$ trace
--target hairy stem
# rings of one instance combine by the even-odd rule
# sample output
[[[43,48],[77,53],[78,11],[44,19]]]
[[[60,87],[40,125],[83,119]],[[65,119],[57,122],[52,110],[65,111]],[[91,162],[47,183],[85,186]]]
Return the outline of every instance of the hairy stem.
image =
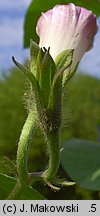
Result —
[[[19,142],[18,146],[17,155],[17,167],[18,175],[20,182],[23,186],[26,186],[28,183],[29,178],[28,175],[27,163],[28,157],[29,146],[30,144],[31,138],[35,130],[36,124],[36,116],[37,116],[34,110],[34,107],[33,110],[31,110],[23,127]]]
[[[48,179],[48,180],[53,178],[57,172],[57,171],[59,167],[60,160],[60,156],[59,141],[59,133],[57,132],[51,131],[50,133],[46,135],[48,147],[49,158],[49,162],[48,169],[45,171],[44,172],[42,175],[42,176],[44,179]]]

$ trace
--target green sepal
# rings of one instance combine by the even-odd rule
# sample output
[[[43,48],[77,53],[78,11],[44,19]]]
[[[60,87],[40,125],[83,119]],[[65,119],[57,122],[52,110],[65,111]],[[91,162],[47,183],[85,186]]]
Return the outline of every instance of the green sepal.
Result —
[[[39,87],[41,100],[44,107],[46,108],[48,104],[49,94],[50,96],[50,91],[51,87],[55,72],[56,72],[56,67],[54,62],[52,58],[49,53],[49,49],[47,50],[44,48],[40,50],[38,54],[37,61],[38,74],[37,74],[39,82]]]
[[[67,81],[69,76],[71,72],[71,68],[73,57],[74,50],[72,49],[67,50],[63,51],[56,57],[55,62],[57,69],[58,70],[60,70],[64,68],[65,66],[65,70],[63,70],[62,87],[63,86],[64,87],[66,83],[66,81]]]
[[[63,86],[64,88],[62,81],[63,83],[63,77],[64,73],[69,67],[71,63],[70,61],[69,64],[65,65],[64,64],[61,68],[59,63],[59,68],[57,70],[55,74],[51,88],[50,94],[49,98],[48,109],[55,113],[55,115],[59,116],[59,122],[61,119],[61,102],[62,94]]]
[[[23,65],[17,62],[13,56],[12,59],[16,66],[22,70],[28,79],[31,83],[33,88],[37,95],[38,89],[38,84],[36,79],[32,72],[26,67]]]
[[[70,72],[72,73],[69,73],[66,81],[65,84],[73,77],[76,71],[79,64],[79,61],[76,65],[76,66],[73,71]],[[65,86],[65,85],[64,84],[64,86]]]
[[[42,62],[44,57],[44,53],[42,49],[43,48],[41,48],[38,53],[37,58],[37,69],[36,78],[38,81],[40,87],[40,76],[41,72]]]
[[[48,109],[56,115],[54,116],[59,116],[59,125],[61,121],[61,105],[62,91],[64,86],[63,85],[63,80],[64,74],[68,69],[70,66],[72,62],[71,59],[70,59],[68,63],[69,64],[64,64],[64,56],[62,55],[60,60],[60,56],[59,55],[58,63],[58,65],[56,61],[56,63],[58,67],[54,76],[53,82],[52,84],[49,98]],[[62,61],[63,59],[62,64],[61,63],[61,59]],[[66,63],[66,60],[65,62]]]
[[[38,45],[38,43],[37,45],[34,41],[33,42],[31,38],[30,43],[30,70],[34,75],[36,78],[37,70],[37,59],[38,53],[40,49]]]
[[[50,49],[49,47],[47,51],[45,47],[44,49],[44,54],[45,52],[44,57],[42,62],[42,66],[41,71],[42,69],[41,78],[41,84],[44,84],[44,78],[47,78],[50,86],[52,85],[52,83],[56,70],[56,66],[54,61],[50,54],[49,53]],[[43,72],[43,76],[42,74]]]
[[[61,121],[61,105],[62,89],[62,79],[63,75],[62,71],[58,71],[60,72],[56,72],[56,74],[55,74],[51,88],[49,99],[48,108],[53,114],[54,112],[55,117],[57,118],[59,123],[58,122],[58,127],[61,125],[59,125]]]

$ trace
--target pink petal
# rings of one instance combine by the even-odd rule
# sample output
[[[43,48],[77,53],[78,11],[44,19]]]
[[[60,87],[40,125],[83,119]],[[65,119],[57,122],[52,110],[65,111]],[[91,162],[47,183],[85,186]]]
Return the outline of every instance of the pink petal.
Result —
[[[92,46],[94,37],[97,31],[97,29],[96,16],[90,11],[82,7],[76,6],[72,3],[71,3],[67,5],[57,5],[52,9],[42,14],[38,21],[36,29],[36,31],[40,38],[40,41],[39,46],[42,47],[46,47],[46,48],[50,47],[50,52],[51,56],[55,59],[56,56],[61,52],[68,49],[74,49],[74,53],[73,60],[72,69],[73,71],[76,65],[81,59],[85,52],[89,50]]]

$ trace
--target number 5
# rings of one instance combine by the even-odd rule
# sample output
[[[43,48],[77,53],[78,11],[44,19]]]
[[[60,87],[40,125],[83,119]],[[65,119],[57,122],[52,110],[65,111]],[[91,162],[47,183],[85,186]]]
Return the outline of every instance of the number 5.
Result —
[[[91,212],[96,212],[96,204],[91,204]]]

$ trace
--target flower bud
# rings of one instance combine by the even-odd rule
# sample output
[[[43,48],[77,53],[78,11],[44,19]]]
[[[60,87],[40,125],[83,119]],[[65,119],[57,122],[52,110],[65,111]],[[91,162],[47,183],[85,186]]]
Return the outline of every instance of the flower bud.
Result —
[[[95,35],[97,31],[96,15],[91,12],[93,11],[90,11],[82,7],[78,6],[76,6],[72,3],[71,3],[67,5],[57,5],[52,9],[42,14],[38,21],[36,29],[36,31],[40,38],[39,46],[41,47],[45,47],[47,50],[49,46],[50,48],[50,53],[53,59],[55,60],[56,56],[62,52],[62,51],[71,49],[74,50],[73,60],[72,63],[71,68],[71,72],[73,72],[86,51],[90,50],[93,44],[93,40]]]

